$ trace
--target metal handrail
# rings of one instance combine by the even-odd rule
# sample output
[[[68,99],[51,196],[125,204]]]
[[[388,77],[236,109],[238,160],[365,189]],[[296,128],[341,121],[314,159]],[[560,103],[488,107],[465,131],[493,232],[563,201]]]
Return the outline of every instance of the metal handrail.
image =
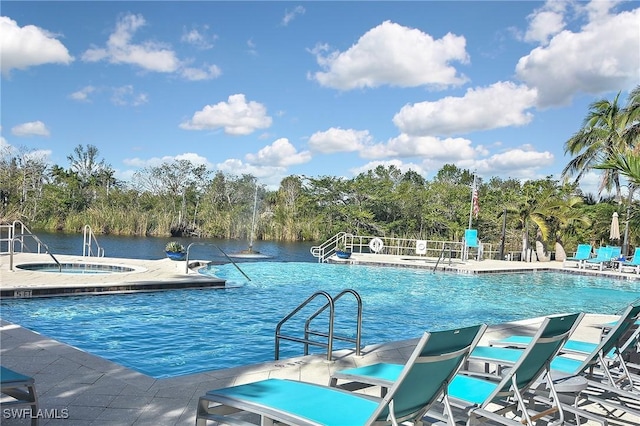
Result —
[[[352,235],[344,232],[339,232],[327,240],[319,246],[312,246],[310,249],[311,254],[315,257],[317,257],[319,263],[326,262],[329,257],[335,253],[335,248],[340,240],[343,240],[346,244],[347,237],[353,237]]]
[[[0,238],[0,244],[6,241],[7,245],[7,252],[2,251],[2,253],[9,253],[11,250],[10,246],[14,246],[13,248],[15,253],[15,245],[13,242],[14,236],[18,236],[18,239],[16,241],[20,242],[20,252],[24,252],[25,244],[23,237],[34,234],[19,220],[15,220],[10,224],[6,224],[0,225],[0,230],[6,229],[7,234],[7,238]],[[42,249],[41,245],[37,242],[37,253],[40,254]],[[19,226],[21,232],[18,234],[16,234],[16,230]]]
[[[435,273],[436,270],[441,260],[443,259],[445,250],[448,248],[449,250],[449,266],[451,266],[452,254],[452,250],[451,246],[443,246],[443,247],[438,258],[435,265],[434,264],[433,272]]]
[[[59,272],[61,272],[62,266],[55,256],[51,253],[47,245],[39,239],[36,235],[30,233],[28,234],[20,234],[16,235],[11,239],[10,244],[10,256],[9,269],[13,272],[13,267],[14,245],[15,241],[20,241],[23,246],[24,244],[22,238],[26,236],[26,237],[30,237],[34,239],[38,244],[45,247],[46,252],[54,261],[57,264]]]
[[[188,274],[189,270],[189,256],[190,248],[194,245],[207,245],[215,247],[224,255],[227,260],[229,260],[247,280],[251,281],[248,275],[243,271],[241,269],[221,248],[216,245],[212,243],[200,242],[193,242],[188,245],[187,249],[185,267],[185,273]]]
[[[286,316],[277,324],[275,332],[275,360],[279,360],[280,339],[298,342],[305,343],[305,347],[309,347],[306,345],[314,345],[327,348],[327,360],[331,360],[333,337],[333,327],[335,311],[334,310],[334,300],[326,291],[318,291],[312,295]],[[327,300],[327,304],[329,307],[329,322],[328,341],[326,344],[321,342],[313,341],[292,336],[285,336],[280,333],[281,327],[291,318],[309,303],[317,297],[324,296]]]
[[[92,242],[94,242],[97,249],[97,257],[104,257],[104,248],[100,247],[90,225],[85,225],[83,229],[83,257],[89,256],[93,256],[92,247]]]
[[[357,304],[357,314],[356,337],[355,339],[345,336],[333,335],[333,339],[354,343],[356,346],[356,355],[360,357],[361,351],[362,319],[362,300],[359,294],[354,289],[345,289],[333,298],[334,306],[336,301],[346,294],[352,294],[356,300]],[[310,335],[325,337],[329,337],[326,333],[310,330],[310,322],[317,317],[329,307],[329,303],[327,303],[307,319],[305,323],[305,339],[308,340]],[[308,345],[306,342],[304,355],[308,355]]]

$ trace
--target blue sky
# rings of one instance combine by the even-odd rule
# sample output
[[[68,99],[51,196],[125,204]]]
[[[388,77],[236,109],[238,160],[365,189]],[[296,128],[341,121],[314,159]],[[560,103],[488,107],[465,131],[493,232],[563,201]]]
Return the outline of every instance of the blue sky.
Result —
[[[569,158],[564,155],[564,142],[581,127],[590,103],[601,98],[613,99],[621,90],[621,101],[640,81],[640,5],[629,1],[473,2],[268,2],[163,1],[43,2],[3,1],[0,16],[1,79],[1,144],[3,151],[40,156],[50,163],[68,167],[67,157],[77,145],[95,145],[119,178],[128,181],[137,170],[175,159],[187,159],[230,174],[250,173],[273,189],[288,175],[352,177],[380,164],[418,171],[429,180],[447,162],[485,177],[533,179],[552,175],[558,179]],[[598,175],[590,174],[583,185],[588,192],[597,187]]]

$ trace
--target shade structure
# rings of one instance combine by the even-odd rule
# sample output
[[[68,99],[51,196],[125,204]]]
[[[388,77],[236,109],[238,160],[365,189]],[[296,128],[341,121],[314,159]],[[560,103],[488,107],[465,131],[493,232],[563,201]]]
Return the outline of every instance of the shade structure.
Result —
[[[610,240],[619,240],[620,238],[620,233],[619,224],[618,213],[614,212],[612,216],[612,220],[610,230]]]

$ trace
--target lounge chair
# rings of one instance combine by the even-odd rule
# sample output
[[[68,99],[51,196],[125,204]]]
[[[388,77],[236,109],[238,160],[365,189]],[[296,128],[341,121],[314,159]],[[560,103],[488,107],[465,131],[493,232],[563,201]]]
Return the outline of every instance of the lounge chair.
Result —
[[[580,269],[584,261],[585,261],[591,257],[592,247],[590,244],[579,244],[576,251],[575,256],[566,258],[563,262],[563,267],[567,267],[567,262],[575,262],[577,267]]]
[[[465,232],[463,242],[463,247],[462,260],[466,261],[469,257],[469,249],[474,248],[476,249],[476,260],[480,260],[482,255],[482,247],[480,242],[478,238],[478,231],[475,229],[466,229]]]
[[[640,411],[637,407],[640,403],[640,394],[634,381],[634,376],[630,374],[625,362],[623,354],[628,347],[627,343],[636,338],[635,333],[624,342],[625,337],[632,329],[640,318],[640,301],[628,306],[622,314],[620,318],[606,334],[599,343],[595,344],[591,351],[580,356],[581,350],[587,347],[588,343],[570,340],[564,345],[563,351],[572,353],[567,355],[560,355],[554,358],[550,365],[554,378],[564,378],[572,376],[580,376],[586,378],[589,386],[589,393],[586,398],[612,408],[622,410],[640,416]],[[508,347],[484,346],[477,346],[472,353],[470,360],[477,360],[487,363],[505,366],[513,364],[533,340],[525,336],[512,336],[508,338],[490,342],[490,344]],[[610,359],[612,355],[616,358],[616,366],[620,371],[612,371]],[[627,401],[634,401],[631,405]]]
[[[227,424],[239,423],[238,418],[230,415],[238,411],[257,414],[262,424],[276,422],[299,425],[353,425],[386,424],[408,421],[419,421],[428,409],[445,391],[447,385],[466,360],[470,352],[480,338],[486,326],[480,325],[454,330],[424,333],[408,361],[403,367],[397,380],[383,399],[321,385],[289,380],[272,379],[209,391],[199,399],[196,421],[196,425],[205,425],[207,420],[214,420]]]
[[[471,420],[480,417],[504,424],[519,424],[495,411],[490,411],[487,407],[494,403],[501,408],[500,412],[508,409],[521,411],[522,423],[532,424],[536,417],[531,417],[522,394],[546,371],[550,361],[558,352],[584,314],[550,316],[546,318],[535,336],[532,344],[527,350],[523,351],[513,368],[505,371],[505,375],[499,378],[476,374],[466,371],[457,374],[451,382],[443,399],[449,422],[461,420]],[[394,383],[401,366],[394,364],[386,364],[382,363],[360,368],[344,370],[334,374],[331,379],[333,385],[338,384],[336,379],[378,386],[387,386]],[[454,417],[452,406],[464,411],[464,419]],[[564,407],[556,405],[552,408],[559,411],[562,417]],[[427,415],[438,419],[436,413],[431,412]],[[513,404],[511,397],[515,397],[517,404]],[[553,383],[549,386],[553,390]]]
[[[5,409],[17,407],[30,407],[31,411],[31,425],[37,425],[38,421],[37,410],[38,412],[38,403],[35,382],[33,378],[19,373],[3,366],[0,369],[0,381],[1,393],[9,396],[12,399],[1,403],[3,414]]]
[[[619,246],[608,246],[611,247],[611,259],[613,260],[617,260],[621,257],[622,251],[621,247]]]
[[[591,267],[599,269],[601,271],[610,264],[613,259],[613,247],[609,246],[604,247],[600,247],[597,251],[596,257],[588,259],[583,262],[583,268],[586,269],[587,267],[591,268]]]
[[[629,260],[624,262],[620,262],[619,267],[619,272],[624,272],[628,270],[631,270],[637,274],[640,274],[640,247],[636,247],[633,257]]]

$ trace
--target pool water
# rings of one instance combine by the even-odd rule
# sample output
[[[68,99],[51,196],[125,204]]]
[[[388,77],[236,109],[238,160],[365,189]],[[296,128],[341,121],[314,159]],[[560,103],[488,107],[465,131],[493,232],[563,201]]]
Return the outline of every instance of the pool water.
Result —
[[[104,274],[130,272],[134,271],[134,268],[114,265],[82,263],[62,263],[58,264],[54,263],[28,263],[24,264],[16,265],[17,268],[25,270],[41,272],[49,272],[71,274]]]
[[[301,262],[255,262],[242,264],[241,269],[252,279],[248,282],[233,265],[216,265],[203,272],[227,279],[228,289],[193,289],[119,295],[85,296],[2,300],[2,318],[156,378],[162,378],[274,360],[274,334],[277,323],[316,291],[323,290],[334,296],[347,287],[361,294],[363,305],[363,345],[418,337],[423,331],[452,328],[480,323],[494,324],[562,312],[582,311],[592,313],[615,314],[640,296],[640,282],[547,272],[512,274],[458,275],[417,269],[324,264]],[[343,297],[336,304],[336,334],[355,337],[356,303],[352,297]],[[319,297],[297,316],[282,332],[302,337],[304,320],[327,300]],[[281,358],[303,355],[302,343],[281,341]],[[314,329],[327,329],[326,315],[314,319]],[[354,346],[348,343],[336,341],[334,349]],[[311,353],[325,353],[323,348],[311,347]]]

